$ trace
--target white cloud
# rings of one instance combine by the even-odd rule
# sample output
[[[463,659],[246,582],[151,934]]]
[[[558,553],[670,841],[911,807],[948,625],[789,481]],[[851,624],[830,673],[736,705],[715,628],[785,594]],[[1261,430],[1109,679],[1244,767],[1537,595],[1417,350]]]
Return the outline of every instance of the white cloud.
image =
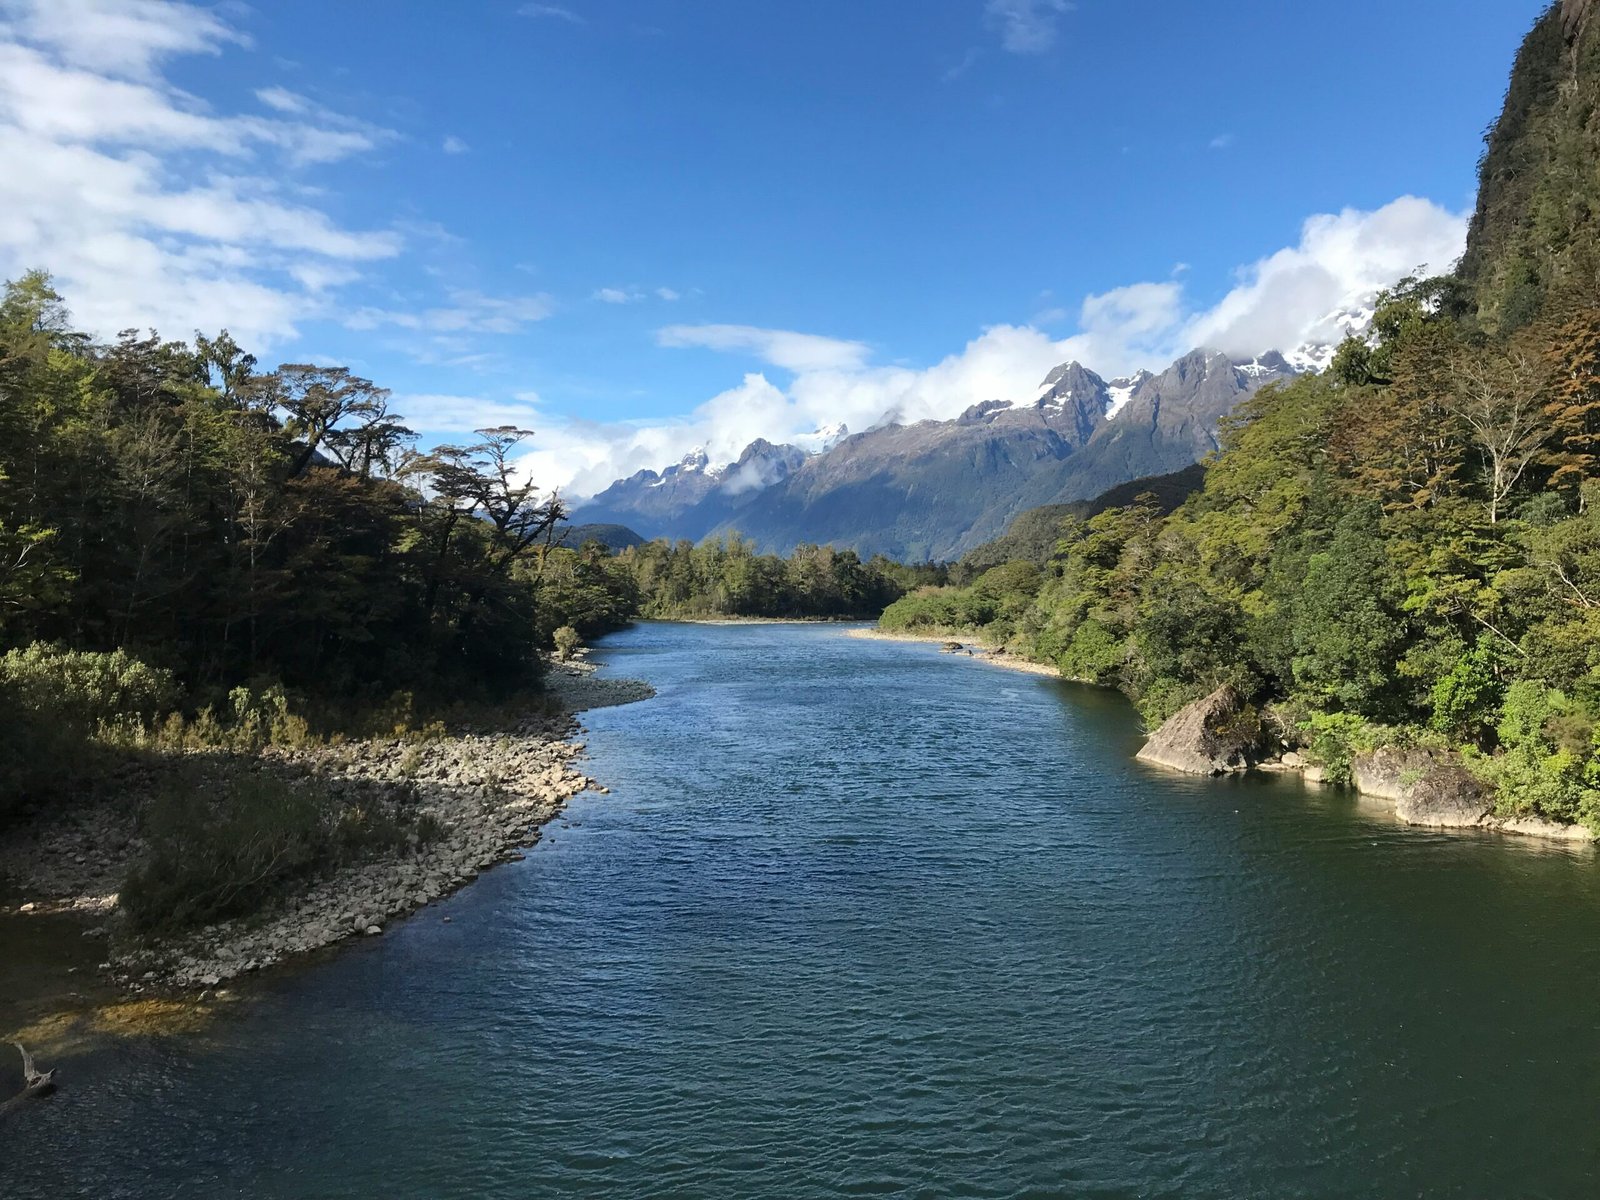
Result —
[[[280,112],[291,114],[304,114],[313,110],[313,104],[305,97],[280,86],[256,89],[255,94],[258,100],[268,107]]]
[[[470,152],[470,146],[464,139],[454,135],[444,137],[441,148],[444,153],[450,155],[461,155]]]
[[[249,37],[229,26],[216,11],[173,0],[0,0],[0,15],[9,23],[11,35],[50,50],[61,62],[110,75],[138,77],[149,76],[159,61],[171,55],[201,53],[217,54],[225,44],[249,45]]]
[[[584,18],[570,9],[557,5],[542,3],[526,3],[517,10],[520,15],[537,18],[550,18],[573,24],[585,24]]]
[[[1070,0],[987,0],[986,15],[990,23],[999,29],[1003,48],[1013,54],[1042,54],[1052,49],[1057,40],[1059,18],[1074,7]]]
[[[637,286],[630,285],[623,287],[600,287],[592,293],[591,298],[604,303],[620,305],[637,303],[653,297],[666,302],[676,302],[683,299],[683,293],[669,287],[657,287],[647,291]]]
[[[1303,223],[1300,244],[1277,252],[1240,270],[1238,285],[1210,310],[1195,315],[1184,328],[1184,339],[1191,344],[1212,346],[1230,353],[1252,353],[1266,348],[1291,346],[1324,335],[1318,322],[1337,307],[1390,285],[1415,269],[1434,274],[1449,269],[1464,249],[1467,214],[1453,214],[1428,201],[1408,195],[1370,213],[1348,208],[1340,213],[1315,215]]]
[[[509,425],[525,429],[544,420],[537,408],[537,395],[509,400],[492,400],[479,397],[449,394],[399,393],[391,397],[391,410],[401,414],[410,428],[459,440],[461,436],[482,429]]]
[[[859,432],[883,420],[950,419],[978,401],[998,399],[1029,403],[1050,368],[1074,358],[1109,379],[1143,367],[1159,370],[1190,349],[1208,345],[1242,357],[1319,338],[1321,319],[1347,302],[1391,284],[1421,264],[1436,272],[1448,268],[1464,245],[1465,216],[1408,196],[1372,212],[1351,210],[1307,219],[1299,243],[1239,269],[1232,289],[1213,305],[1196,308],[1187,297],[1193,271],[1177,269],[1171,279],[1131,284],[1086,297],[1077,310],[1077,332],[1060,339],[1032,326],[997,325],[982,332],[959,351],[926,368],[872,365],[865,343],[740,325],[672,326],[658,332],[660,345],[701,347],[749,355],[794,374],[785,385],[756,372],[674,420],[649,423],[538,422],[526,466],[542,485],[561,485],[571,496],[587,496],[642,468],[657,469],[702,445],[715,463],[731,462],[758,436],[778,443],[838,421]]]
[[[400,310],[365,307],[354,310],[343,319],[347,327],[356,330],[369,330],[386,326],[435,334],[510,334],[520,332],[528,325],[545,319],[554,312],[555,306],[551,297],[543,293],[529,296],[493,297],[469,290],[450,290],[448,305],[416,310]]]
[[[941,76],[942,82],[951,83],[966,75],[979,60],[982,52],[976,47],[967,50],[961,59],[946,69]]]
[[[870,351],[866,344],[809,334],[741,325],[707,324],[667,326],[657,332],[657,343],[665,347],[696,347],[728,352],[746,352],[771,365],[795,372],[857,369],[864,365]]]
[[[1236,143],[1236,135],[1230,132],[1226,132],[1217,135],[1209,141],[1208,148],[1212,150],[1223,150],[1231,148]]]
[[[396,232],[349,230],[293,194],[292,168],[347,157],[390,135],[323,112],[295,93],[267,87],[257,94],[263,104],[294,119],[219,113],[165,81],[158,68],[170,55],[217,52],[248,43],[213,9],[165,0],[0,0],[0,160],[9,165],[0,175],[0,274],[10,277],[37,265],[53,271],[81,326],[104,337],[128,326],[154,327],[172,334],[227,326],[252,349],[294,336],[296,321],[325,308],[327,291],[358,278],[360,266],[398,254],[402,243]]]

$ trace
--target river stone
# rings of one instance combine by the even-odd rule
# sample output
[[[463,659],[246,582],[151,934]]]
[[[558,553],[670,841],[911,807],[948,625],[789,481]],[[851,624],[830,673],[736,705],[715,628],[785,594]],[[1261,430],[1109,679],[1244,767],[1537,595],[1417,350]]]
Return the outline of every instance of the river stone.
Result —
[[[1246,771],[1259,756],[1264,738],[1259,716],[1232,687],[1224,686],[1202,699],[1185,706],[1152,734],[1136,757],[1141,761],[1191,774],[1214,775]]]

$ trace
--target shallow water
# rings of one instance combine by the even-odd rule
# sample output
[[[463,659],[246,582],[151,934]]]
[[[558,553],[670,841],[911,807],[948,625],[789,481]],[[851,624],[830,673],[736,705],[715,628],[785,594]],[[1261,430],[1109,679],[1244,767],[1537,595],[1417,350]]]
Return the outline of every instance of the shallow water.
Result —
[[[1600,868],[1591,852],[1404,829],[1373,808],[1287,780],[1200,782],[1140,768],[1132,712],[1116,697],[910,646],[850,639],[837,626],[644,626],[607,641],[608,671],[654,682],[657,700],[588,714],[590,771],[614,791],[580,797],[537,849],[449,900],[331,959],[260,984],[253,1000],[195,1033],[124,1041],[63,1059],[64,1091],[0,1127],[0,1197],[1018,1196],[1022,1195],[1593,1196],[1600,1185]]]

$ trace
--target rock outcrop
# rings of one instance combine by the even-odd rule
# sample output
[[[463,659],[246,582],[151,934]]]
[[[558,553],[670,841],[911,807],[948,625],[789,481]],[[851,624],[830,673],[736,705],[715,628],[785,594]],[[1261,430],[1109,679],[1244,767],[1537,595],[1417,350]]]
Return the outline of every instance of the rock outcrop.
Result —
[[[1565,841],[1584,842],[1595,838],[1585,826],[1557,822],[1537,817],[1511,817],[1496,815],[1494,790],[1474,776],[1456,756],[1417,749],[1386,748],[1355,757],[1351,765],[1352,783],[1361,794],[1394,801],[1396,817],[1408,824],[1437,829],[1478,829]]]
[[[1259,757],[1263,741],[1263,731],[1259,715],[1232,687],[1224,686],[1202,699],[1185,706],[1152,734],[1137,756],[1139,760],[1170,769],[1197,775],[1217,775],[1247,771]]]

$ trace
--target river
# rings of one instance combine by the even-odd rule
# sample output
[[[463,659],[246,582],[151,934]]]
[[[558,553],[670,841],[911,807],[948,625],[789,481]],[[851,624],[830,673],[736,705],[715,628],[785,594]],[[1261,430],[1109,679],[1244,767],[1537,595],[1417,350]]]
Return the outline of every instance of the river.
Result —
[[[1121,698],[909,645],[851,639],[836,625],[644,625],[605,640],[606,672],[653,682],[656,700],[588,714],[589,771],[613,791],[579,797],[528,857],[338,955],[251,984],[248,1000],[199,1031],[90,1046],[61,1060],[63,1091],[0,1127],[0,1197],[410,1197],[1594,1196],[1600,1185],[1600,870],[1593,853],[1486,835],[1437,834],[1397,826],[1380,808],[1283,778],[1203,782],[1136,765],[1137,721]]]

